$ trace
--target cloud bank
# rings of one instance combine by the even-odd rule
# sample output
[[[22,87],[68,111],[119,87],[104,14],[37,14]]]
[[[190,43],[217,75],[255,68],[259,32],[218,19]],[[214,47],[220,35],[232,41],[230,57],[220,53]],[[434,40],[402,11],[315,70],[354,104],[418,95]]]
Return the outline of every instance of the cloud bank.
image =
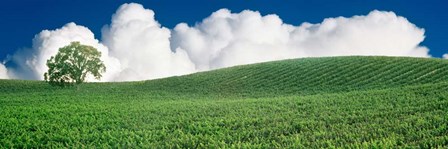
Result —
[[[329,56],[362,55],[404,56],[419,57],[430,57],[428,48],[419,45],[425,38],[423,29],[416,26],[403,17],[399,16],[392,12],[380,11],[375,10],[366,15],[361,16],[328,18],[317,24],[303,23],[297,26],[283,22],[280,17],[274,14],[262,16],[258,11],[245,10],[239,13],[233,13],[226,9],[221,9],[213,13],[208,17],[192,26],[185,23],[181,23],[171,30],[162,26],[154,17],[155,13],[139,4],[131,3],[121,5],[112,17],[111,23],[103,28],[101,41],[95,39],[93,33],[86,27],[70,23],[57,30],[45,30],[35,36],[32,48],[20,50],[12,56],[12,61],[16,66],[7,70],[0,64],[0,78],[7,77],[26,79],[43,79],[43,73],[48,69],[45,65],[47,59],[56,54],[58,49],[68,44],[72,41],[79,41],[83,44],[94,46],[103,53],[101,59],[105,62],[107,69],[102,81],[127,81],[151,79],[178,75],[238,65],[293,58]]]
[[[424,40],[424,30],[417,27],[404,18],[398,16],[392,12],[372,11],[366,16],[356,16],[349,18],[340,17],[336,18],[328,18],[319,24],[302,23],[299,27],[284,23],[277,15],[271,15],[261,16],[259,12],[253,11],[244,11],[240,13],[232,13],[226,9],[221,9],[216,12],[193,27],[190,27],[183,22],[175,27],[173,32],[172,47],[178,47],[187,51],[191,59],[196,65],[199,70],[203,70],[245,64],[290,58],[328,56],[357,55],[376,55],[399,56],[429,57],[427,48],[418,45]]]

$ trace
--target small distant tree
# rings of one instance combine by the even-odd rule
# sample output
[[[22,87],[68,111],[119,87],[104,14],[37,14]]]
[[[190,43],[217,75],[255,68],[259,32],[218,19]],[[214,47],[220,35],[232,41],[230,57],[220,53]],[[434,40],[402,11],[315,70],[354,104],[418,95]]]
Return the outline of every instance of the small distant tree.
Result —
[[[67,46],[60,48],[57,54],[49,59],[46,64],[49,67],[48,72],[44,73],[44,78],[49,84],[59,86],[63,86],[75,84],[79,84],[84,82],[87,75],[89,74],[94,75],[95,79],[99,79],[102,77],[101,73],[105,72],[106,68],[102,61],[100,60],[101,54],[98,50],[91,46],[83,45],[78,42],[71,42],[71,44]]]

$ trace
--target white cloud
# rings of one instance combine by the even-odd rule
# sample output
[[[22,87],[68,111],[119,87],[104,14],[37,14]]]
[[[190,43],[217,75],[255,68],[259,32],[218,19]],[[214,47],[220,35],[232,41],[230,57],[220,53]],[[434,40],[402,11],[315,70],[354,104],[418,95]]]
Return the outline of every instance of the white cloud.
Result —
[[[444,54],[442,57],[442,58],[447,59],[448,59],[448,54]]]
[[[56,55],[58,49],[65,46],[69,44],[73,41],[78,41],[82,43],[80,44],[90,45],[98,49],[102,54],[101,58],[104,62],[107,68],[107,72],[104,76],[105,80],[112,77],[116,73],[120,66],[116,59],[108,56],[108,48],[100,43],[94,38],[94,34],[87,28],[82,26],[77,25],[74,23],[69,23],[59,29],[53,30],[45,30],[36,35],[33,40],[33,47],[29,49],[20,50],[12,56],[12,61],[19,67],[12,69],[15,78],[26,79],[36,79],[43,80],[43,75],[47,70],[46,61],[52,56]]]
[[[153,11],[145,8],[139,4],[132,3],[121,5],[112,17],[111,24],[104,27],[102,33],[103,38],[101,42],[94,38],[93,34],[88,28],[70,23],[57,30],[45,30],[34,37],[32,48],[20,50],[10,58],[17,67],[5,69],[0,65],[0,78],[3,72],[7,72],[10,78],[33,79],[43,79],[43,74],[47,69],[45,64],[47,59],[56,54],[57,50],[73,41],[79,41],[83,44],[94,46],[102,52],[102,59],[106,64],[107,69],[102,81],[119,81],[142,80],[158,78],[237,65],[293,58],[308,57],[354,55],[375,55],[398,56],[429,57],[429,49],[419,45],[425,38],[423,29],[417,27],[406,19],[392,12],[378,11],[373,11],[364,16],[328,18],[317,24],[303,23],[298,26],[284,23],[276,14],[262,16],[259,12],[247,10],[237,13],[232,13],[226,9],[222,9],[215,12],[210,16],[192,26],[183,23],[179,24],[172,30],[165,28],[155,20]]]
[[[295,26],[283,23],[281,19],[276,15],[271,15],[261,16],[259,12],[246,10],[240,13],[232,13],[226,9],[222,9],[217,11],[210,16],[194,26],[190,27],[183,23],[177,25],[174,29],[172,43],[172,48],[180,48],[186,50],[192,60],[200,70],[204,70],[223,67],[290,58],[328,56],[357,55],[377,55],[400,56],[429,57],[427,48],[418,45],[424,40],[424,30],[417,27],[404,18],[398,16],[392,12],[373,11],[366,16],[356,16],[349,18],[340,17],[336,18],[328,18],[319,24],[304,23],[299,26]]]
[[[122,69],[113,80],[140,80],[157,78],[184,74],[194,72],[194,66],[190,61],[185,51],[181,50],[174,52],[170,49],[170,30],[161,26],[154,18],[154,12],[151,10],[143,8],[142,5],[132,3],[122,5],[113,16],[110,27],[106,26],[103,30],[103,41],[106,46],[108,46],[112,55],[118,58],[122,65]]]
[[[327,56],[350,55],[376,55],[399,56],[429,57],[427,48],[418,45],[425,39],[424,30],[417,27],[406,19],[398,16],[394,12],[372,11],[366,16],[356,16],[349,18],[345,18],[341,17],[337,18],[330,18],[326,19],[320,24],[304,24],[298,27],[293,35],[301,38],[305,40],[296,41],[297,45],[304,50],[311,56]]]
[[[8,79],[9,78],[7,69],[1,62],[0,64],[0,79]]]

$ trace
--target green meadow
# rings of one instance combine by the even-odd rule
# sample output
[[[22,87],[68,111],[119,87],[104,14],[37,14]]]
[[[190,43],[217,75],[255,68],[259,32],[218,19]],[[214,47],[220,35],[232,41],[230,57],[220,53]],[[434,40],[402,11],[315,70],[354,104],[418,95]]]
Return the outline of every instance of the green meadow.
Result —
[[[434,58],[376,57],[352,56],[347,57],[303,58],[239,66],[175,77],[146,81],[107,83],[87,83],[71,87],[53,87],[42,81],[8,80],[0,80],[0,148],[167,148],[403,148],[448,148],[448,61]]]

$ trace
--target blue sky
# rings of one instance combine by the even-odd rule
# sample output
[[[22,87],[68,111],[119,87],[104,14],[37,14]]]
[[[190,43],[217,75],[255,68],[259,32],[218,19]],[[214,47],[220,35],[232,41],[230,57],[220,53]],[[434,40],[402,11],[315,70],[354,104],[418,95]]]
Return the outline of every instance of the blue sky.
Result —
[[[2,20],[0,24],[0,79],[20,79],[43,80],[43,75],[48,69],[45,62],[59,51],[57,50],[75,40],[94,47],[104,54],[101,58],[107,68],[101,81],[132,81],[153,79],[186,74],[240,65],[295,58],[308,57],[363,55],[427,57],[443,57],[448,59],[448,3],[443,1],[402,1],[394,0],[382,1],[378,0],[366,1],[280,1],[254,0],[172,1],[160,0],[136,1],[118,0],[111,1],[75,0],[3,0],[0,6],[0,16]]]
[[[412,23],[425,30],[426,37],[424,41],[421,45],[427,46],[430,50],[430,54],[435,57],[441,57],[442,54],[448,52],[448,5],[446,1],[405,1],[391,0],[383,1],[379,0],[365,1],[305,1],[292,0],[280,1],[221,0],[203,1],[182,1],[149,0],[145,1],[137,0],[131,1],[123,0],[105,1],[83,0],[3,0],[0,6],[0,18],[2,18],[0,25],[0,59],[4,59],[7,54],[12,54],[18,49],[26,47],[31,47],[32,42],[32,38],[42,30],[59,28],[69,22],[75,22],[80,25],[88,27],[91,31],[95,33],[96,38],[101,39],[101,28],[106,24],[110,24],[111,16],[120,5],[129,2],[134,2],[142,4],[146,8],[155,10],[156,18],[164,27],[172,28],[177,24],[181,22],[185,22],[192,25],[208,16],[213,12],[221,8],[227,8],[234,12],[239,12],[246,9],[259,11],[262,15],[271,14],[277,14],[286,23],[295,25],[299,25],[303,22],[320,23],[324,18],[342,16],[349,17],[355,15],[365,15],[374,9],[392,11],[401,16],[405,17]]]

